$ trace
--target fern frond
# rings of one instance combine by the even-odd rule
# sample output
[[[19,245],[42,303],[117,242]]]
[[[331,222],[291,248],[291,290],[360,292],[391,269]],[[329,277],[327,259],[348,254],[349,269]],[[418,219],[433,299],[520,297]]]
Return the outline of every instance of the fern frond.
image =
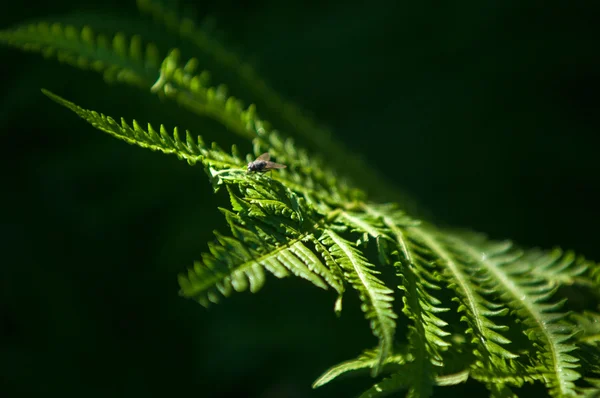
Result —
[[[560,286],[581,285],[600,297],[600,267],[568,251],[519,250],[509,242],[492,242],[481,236],[440,229],[409,216],[394,205],[369,202],[380,192],[387,199],[399,197],[381,181],[365,162],[353,156],[301,112],[278,96],[247,66],[193,26],[193,22],[167,10],[156,0],[139,0],[137,4],[216,60],[217,64],[234,71],[269,111],[277,112],[297,141],[271,127],[258,113],[254,105],[245,106],[222,85],[211,85],[207,70],[199,70],[196,58],[181,63],[178,49],[171,51],[162,61],[154,44],[143,45],[140,37],[95,35],[91,29],[55,24],[32,24],[0,32],[1,43],[41,53],[75,66],[100,72],[107,80],[124,82],[170,98],[197,114],[211,118],[238,135],[252,141],[254,154],[241,155],[234,145],[229,152],[186,131],[184,136],[175,128],[173,132],[115,119],[86,109],[44,90],[46,95],[101,130],[125,142],[178,157],[192,165],[201,163],[215,190],[226,188],[232,209],[221,209],[231,233],[215,233],[215,239],[192,269],[179,277],[180,293],[207,306],[236,291],[259,291],[271,273],[278,278],[295,275],[323,289],[333,288],[338,296],[334,309],[339,314],[347,282],[358,292],[362,310],[380,344],[377,348],[327,370],[312,386],[318,387],[341,375],[370,370],[372,375],[386,375],[362,396],[380,396],[407,389],[409,397],[429,397],[434,387],[462,383],[469,377],[484,384],[494,397],[513,397],[512,389],[534,381],[543,383],[553,396],[598,396],[600,382],[600,315],[592,311],[576,314],[563,313],[554,295]],[[246,172],[246,164],[265,151],[287,167],[268,176]],[[396,332],[397,315],[392,308],[396,297],[402,300],[401,314],[408,324],[406,337]],[[327,157],[317,157],[295,144],[303,139]],[[385,282],[381,271],[389,270],[394,283]],[[454,315],[460,320],[449,325]],[[382,268],[374,266],[378,257]],[[452,307],[456,314],[445,314]]]
[[[481,273],[476,259],[471,258],[456,250],[455,245],[447,241],[444,233],[429,226],[424,225],[417,228],[411,228],[409,234],[414,238],[418,238],[425,248],[426,255],[436,264],[449,289],[455,293],[452,300],[458,303],[458,312],[464,315],[459,319],[467,324],[466,333],[471,336],[470,342],[473,346],[473,352],[478,360],[470,366],[473,372],[477,366],[484,368],[491,374],[514,374],[516,365],[512,361],[519,356],[505,348],[511,341],[502,334],[509,327],[493,322],[493,318],[505,316],[509,309],[500,303],[494,302],[487,298],[493,293],[492,289],[481,284]]]
[[[395,329],[395,320],[397,316],[392,309],[393,293],[376,275],[380,273],[374,269],[374,265],[368,262],[352,243],[344,239],[331,230],[326,230],[320,240],[326,246],[339,265],[343,269],[345,278],[358,293],[363,304],[361,307],[366,317],[370,321],[373,334],[380,339],[379,357],[376,365],[373,369],[373,375],[378,374],[386,358],[391,354]]]
[[[69,109],[96,128],[130,144],[135,145],[155,151],[159,151],[168,154],[174,154],[180,159],[185,160],[192,165],[201,160],[207,152],[206,146],[198,136],[195,142],[190,133],[186,130],[186,138],[185,142],[180,139],[178,130],[175,129],[172,136],[166,131],[165,127],[161,125],[158,132],[149,124],[146,131],[134,120],[131,127],[123,118],[119,124],[112,118],[96,112],[82,108],[42,88],[42,92],[51,99],[61,105]],[[241,161],[236,164],[229,164],[223,165],[231,168],[242,166]]]
[[[412,266],[405,258],[406,263],[400,262],[396,263],[397,272],[401,278],[402,284],[398,287],[404,291],[403,302],[403,314],[413,322],[409,327],[408,340],[412,348],[411,352],[415,360],[411,365],[411,373],[415,376],[409,391],[409,396],[425,397],[431,394],[434,383],[435,367],[443,367],[442,352],[448,348],[450,344],[443,339],[450,334],[442,329],[448,324],[435,314],[449,310],[444,307],[439,307],[442,303],[429,292],[428,288],[436,290],[437,286],[427,278],[424,273],[417,274],[417,268]]]
[[[103,74],[104,78],[107,82],[123,82],[146,89],[157,79],[162,58],[156,46],[152,43],[144,44],[138,35],[128,38],[123,33],[117,33],[111,38],[101,34],[95,34],[89,26],[78,28],[71,25],[62,25],[58,23],[51,23],[42,22],[21,26],[11,30],[0,31],[0,42],[26,51],[40,53],[45,57],[53,57],[66,64],[85,70],[92,70]]]
[[[409,390],[409,396],[429,396],[435,383],[433,366],[440,367],[444,364],[441,353],[451,345],[444,338],[450,334],[442,329],[448,324],[436,315],[449,309],[440,306],[441,302],[431,294],[431,290],[439,290],[437,278],[432,274],[430,268],[431,264],[421,243],[409,237],[406,233],[410,226],[418,228],[419,223],[408,217],[393,205],[363,204],[362,208],[368,216],[383,223],[388,235],[394,238],[396,251],[393,253],[400,259],[394,263],[397,274],[401,279],[400,289],[404,291],[403,302],[404,306],[402,312],[413,322],[409,327],[408,339],[412,348],[411,354],[416,360],[410,364],[413,381]]]
[[[580,379],[580,374],[576,371],[578,359],[569,354],[577,349],[571,338],[576,330],[567,321],[567,314],[558,312],[563,302],[548,302],[556,290],[556,286],[531,272],[537,265],[548,267],[545,257],[532,262],[526,257],[522,258],[519,252],[511,249],[511,245],[506,244],[498,251],[498,245],[488,242],[482,237],[473,237],[466,241],[452,237],[453,242],[473,259],[478,259],[478,264],[486,275],[481,278],[484,286],[496,286],[496,293],[517,315],[526,327],[525,334],[533,344],[535,355],[531,357],[541,378],[553,396],[559,397],[576,395],[574,380]]]
[[[500,332],[508,330],[507,326],[496,323],[491,319],[508,314],[508,308],[499,303],[490,301],[487,297],[494,293],[492,289],[484,287],[480,282],[480,270],[476,259],[471,258],[456,250],[454,244],[446,241],[446,234],[431,227],[423,225],[417,228],[411,228],[409,232],[411,236],[420,240],[430,253],[426,253],[437,265],[441,269],[441,273],[449,288],[455,292],[453,300],[459,303],[458,312],[463,313],[461,320],[467,323],[468,327],[466,333],[471,335],[471,342],[474,346],[474,353],[479,360],[473,366],[481,366],[486,368],[494,374],[511,372],[515,367],[511,360],[519,357],[502,346],[507,345],[511,342]]]

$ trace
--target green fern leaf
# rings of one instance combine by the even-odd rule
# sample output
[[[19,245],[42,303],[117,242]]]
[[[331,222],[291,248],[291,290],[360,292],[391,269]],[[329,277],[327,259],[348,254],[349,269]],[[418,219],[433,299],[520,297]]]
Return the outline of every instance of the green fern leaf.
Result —
[[[150,43],[144,45],[140,36],[134,36],[128,39],[125,35],[118,33],[110,39],[104,35],[94,33],[92,29],[88,26],[79,29],[71,25],[64,25],[52,23],[41,22],[18,27],[12,30],[6,30],[0,31],[0,43],[20,48],[26,51],[42,53],[45,57],[56,57],[59,61],[84,70],[92,70],[102,73],[107,82],[123,82],[147,89],[158,76],[160,63],[162,58],[156,46]]]
[[[125,142],[178,157],[192,165],[201,163],[215,190],[226,187],[232,209],[221,209],[231,233],[217,233],[196,265],[180,278],[181,294],[208,306],[235,291],[259,291],[270,273],[279,279],[294,274],[321,288],[333,287],[338,296],[334,309],[339,314],[347,282],[359,293],[362,309],[379,344],[377,348],[327,370],[314,384],[316,388],[344,374],[370,370],[373,375],[386,374],[362,395],[369,398],[407,389],[409,398],[431,396],[434,386],[447,386],[463,382],[469,377],[484,384],[494,397],[511,397],[524,383],[541,382],[553,396],[598,396],[600,373],[600,350],[597,313],[590,311],[579,314],[561,313],[563,303],[554,296],[560,286],[579,285],[600,297],[600,267],[569,251],[520,250],[508,242],[492,242],[481,236],[442,229],[408,216],[394,205],[366,202],[381,193],[386,199],[399,197],[375,175],[365,162],[353,156],[299,110],[279,97],[246,65],[194,26],[192,21],[172,12],[155,0],[138,0],[138,6],[216,60],[217,64],[234,71],[242,84],[246,84],[268,111],[277,114],[292,135],[314,147],[310,154],[259,116],[254,105],[245,106],[222,85],[210,86],[208,71],[199,71],[195,57],[182,64],[178,50],[171,51],[162,61],[154,44],[144,45],[140,37],[117,34],[110,39],[89,29],[57,24],[32,24],[0,32],[0,42],[55,58],[79,68],[100,71],[107,81],[125,82],[173,100],[197,114],[211,118],[243,138],[252,140],[254,153],[242,156],[234,146],[228,153],[215,144],[208,145],[188,131],[181,138],[176,127],[173,132],[114,119],[82,108],[43,89],[48,97],[76,113],[93,126]],[[246,172],[246,164],[264,151],[289,167],[268,177]],[[392,307],[395,297],[401,297],[403,318],[409,323],[406,337],[396,333],[397,316]],[[373,260],[377,259],[397,277],[393,286],[387,286]],[[329,158],[314,156],[314,148]],[[512,328],[522,327],[523,337]]]
[[[475,345],[475,353],[479,360],[479,366],[490,367],[497,371],[502,371],[511,365],[504,360],[510,360],[519,357],[502,346],[511,342],[499,332],[506,331],[508,327],[499,325],[492,321],[492,317],[505,316],[508,312],[508,308],[499,303],[493,302],[484,298],[493,292],[489,289],[484,289],[479,282],[477,259],[468,257],[457,251],[451,242],[445,242],[446,235],[432,229],[423,227],[411,229],[411,235],[419,238],[431,252],[437,262],[442,268],[443,277],[448,281],[448,287],[456,292],[455,300],[459,303],[458,311],[465,315],[460,319],[469,325],[466,332],[472,336],[471,342]]]
[[[198,142],[194,142],[189,132],[186,131],[186,140],[184,143],[179,137],[178,131],[176,128],[172,138],[162,124],[158,132],[149,124],[146,132],[135,120],[130,127],[123,118],[119,124],[112,118],[96,112],[84,109],[42,88],[42,92],[54,101],[64,106],[72,111],[98,129],[130,144],[134,144],[144,148],[162,152],[166,154],[175,154],[178,158],[186,160],[192,165],[199,161],[208,153],[204,144],[198,136]],[[241,161],[236,164],[227,164],[228,167],[232,167],[241,166]]]
[[[374,335],[380,339],[380,351],[377,363],[373,370],[374,376],[378,373],[386,358],[391,354],[392,350],[396,315],[392,310],[393,292],[388,288],[375,276],[380,273],[374,269],[374,265],[367,261],[351,242],[347,241],[331,230],[326,230],[320,240],[325,246],[329,247],[329,251],[343,270],[346,279],[358,293],[363,304],[362,309],[371,325]]]

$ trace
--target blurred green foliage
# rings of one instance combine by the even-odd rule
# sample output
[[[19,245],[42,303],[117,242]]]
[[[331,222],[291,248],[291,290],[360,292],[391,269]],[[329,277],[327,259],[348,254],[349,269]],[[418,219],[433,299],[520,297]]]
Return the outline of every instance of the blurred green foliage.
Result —
[[[200,169],[110,139],[50,103],[38,90],[43,87],[103,113],[187,128],[224,145],[237,141],[233,135],[174,106],[125,86],[105,86],[99,76],[6,48],[0,48],[3,67],[0,121],[4,141],[1,239],[4,256],[0,270],[0,394],[11,397],[58,393],[66,396],[166,396],[188,394],[206,397],[264,397],[349,396],[369,385],[369,380],[353,380],[313,391],[309,384],[331,364],[355,356],[354,348],[374,343],[357,305],[347,304],[340,320],[332,314],[334,296],[295,279],[268,283],[258,295],[238,294],[208,311],[177,296],[176,275],[198,258],[214,228],[225,228],[216,207],[225,197],[213,194]],[[495,238],[510,237],[522,245],[547,247],[557,244],[600,260],[598,241],[600,166],[598,159],[599,127],[600,56],[596,48],[600,29],[593,17],[600,7],[593,1],[555,4],[527,1],[439,3],[435,2],[401,3],[390,1],[332,3],[334,2],[270,1],[193,3],[199,17],[211,16],[216,25],[215,36],[245,59],[253,60],[259,71],[277,91],[312,111],[317,119],[332,127],[338,137],[399,185],[410,192],[442,223],[485,231]],[[138,16],[134,2],[87,2],[61,1],[30,6],[20,2],[4,6],[0,28],[31,20],[81,21],[107,32],[138,32],[168,48],[164,31]],[[226,72],[213,71],[214,81],[229,84],[233,95],[242,97]],[[470,384],[452,389],[479,394]]]

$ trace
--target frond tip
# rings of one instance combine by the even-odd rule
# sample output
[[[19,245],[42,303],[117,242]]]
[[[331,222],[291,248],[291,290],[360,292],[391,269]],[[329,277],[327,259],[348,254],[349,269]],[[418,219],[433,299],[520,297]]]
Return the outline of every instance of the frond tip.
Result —
[[[175,154],[178,158],[187,160],[189,164],[194,164],[198,161],[201,160],[207,149],[198,136],[196,142],[188,131],[186,131],[186,142],[182,141],[179,137],[178,129],[176,127],[172,136],[166,131],[165,127],[161,125],[158,133],[149,123],[146,131],[134,120],[131,127],[122,117],[120,124],[110,117],[97,112],[84,109],[71,102],[60,97],[47,90],[42,89],[42,92],[51,99],[61,105],[69,109],[96,128],[130,144],[138,145],[138,146],[167,154]]]
[[[92,70],[103,74],[105,81],[110,82],[116,81],[126,83],[143,88],[148,88],[150,84],[158,75],[161,57],[156,46],[152,43],[144,44],[139,34],[128,39],[123,33],[117,33],[111,38],[101,34],[96,34],[89,25],[82,28],[54,23],[40,22],[21,26],[11,30],[0,31],[0,42],[15,47],[21,48],[26,51],[41,53],[46,57],[53,57],[62,62],[83,70]]]

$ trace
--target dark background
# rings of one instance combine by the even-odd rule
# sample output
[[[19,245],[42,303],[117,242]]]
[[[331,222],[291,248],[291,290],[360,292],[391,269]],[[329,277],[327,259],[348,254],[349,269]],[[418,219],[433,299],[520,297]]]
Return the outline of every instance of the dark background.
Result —
[[[239,293],[208,310],[177,295],[176,275],[198,259],[214,229],[226,230],[216,206],[228,206],[223,195],[213,195],[202,170],[172,158],[129,146],[102,134],[43,96],[39,89],[44,87],[81,105],[117,117],[182,127],[224,144],[242,141],[214,125],[134,88],[105,85],[100,76],[2,46],[0,55],[3,67],[0,104],[3,156],[0,291],[0,395],[7,396],[135,396],[264,397],[352,396],[370,383],[368,378],[336,382],[313,392],[309,386],[326,368],[376,344],[353,296],[348,293],[342,318],[336,319],[332,310],[335,297],[297,279],[269,280],[260,294]],[[598,158],[600,73],[598,3],[594,1],[555,2],[530,1],[395,2],[248,1],[199,2],[198,17],[212,17],[214,36],[253,64],[278,92],[309,110],[351,148],[361,154],[394,183],[411,194],[443,224],[475,229],[528,246],[571,248],[595,261],[600,259],[598,240],[600,165]],[[33,6],[26,2],[3,6],[0,28],[36,19],[90,23],[97,31],[141,33],[168,49],[163,29],[138,16],[133,2],[61,1]],[[246,99],[224,72],[213,70],[216,83],[229,83],[232,94]],[[470,385],[454,388],[477,396],[482,391]]]

